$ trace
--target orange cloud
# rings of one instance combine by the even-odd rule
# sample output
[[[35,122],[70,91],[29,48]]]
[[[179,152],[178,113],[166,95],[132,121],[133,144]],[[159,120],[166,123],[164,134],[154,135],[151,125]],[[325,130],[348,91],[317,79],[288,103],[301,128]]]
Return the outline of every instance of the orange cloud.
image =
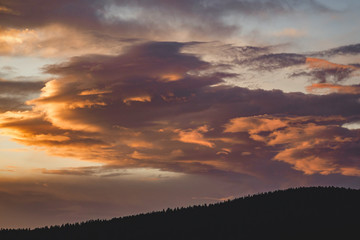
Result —
[[[258,133],[265,131],[273,131],[280,128],[284,127],[288,124],[287,123],[279,119],[269,119],[267,115],[262,115],[264,116],[244,117],[232,119],[231,119],[229,123],[225,125],[225,129],[224,132],[230,132],[234,133],[239,132],[248,132],[251,138],[258,141],[264,141],[264,138]]]
[[[83,96],[96,95],[100,95],[110,93],[112,92],[109,90],[104,90],[92,89],[90,90],[85,90],[79,93],[79,95]]]
[[[315,94],[323,93],[327,94],[329,93],[333,93],[354,94],[360,94],[360,86],[358,85],[349,86],[339,85],[328,83],[315,83],[311,85],[307,87],[306,86],[306,90],[311,93],[317,93]]]
[[[151,97],[149,96],[136,96],[132,97],[126,98],[122,101],[126,104],[131,104],[131,102],[149,102],[151,101]]]
[[[179,74],[165,74],[161,76],[161,79],[165,81],[176,81],[182,78],[183,77]]]
[[[192,129],[184,130],[177,129],[173,132],[178,133],[179,137],[178,140],[182,142],[188,143],[192,143],[202,145],[207,147],[212,148],[216,145],[215,144],[206,139],[203,134],[204,133],[208,132],[209,130],[207,125],[202,125],[204,126],[201,126],[196,129]]]
[[[25,54],[29,53],[29,48],[28,43],[36,41],[37,39],[36,33],[33,30],[25,29],[5,28],[0,26],[0,53],[4,55],[15,54],[13,55]]]
[[[345,175],[359,176],[360,167],[356,166],[352,166],[344,167],[341,162],[342,148],[348,144],[359,140],[359,137],[349,137],[343,134],[344,130],[340,126],[335,124],[331,124],[332,121],[340,121],[344,118],[335,116],[329,117],[317,117],[312,119],[311,117],[279,117],[266,115],[261,116],[245,117],[233,119],[229,123],[225,125],[225,132],[247,132],[252,140],[264,142],[268,146],[278,147],[282,146],[273,158],[275,160],[285,162],[291,164],[294,169],[304,172],[306,174],[314,174],[318,173],[324,175],[339,173]]]
[[[315,156],[311,156],[300,158],[294,158],[298,151],[305,151],[308,149],[306,148],[299,147],[297,148],[286,149],[275,156],[274,159],[280,161],[286,162],[292,165],[294,169],[301,171],[308,175],[316,174],[316,173],[324,175],[328,175],[334,173],[338,173],[342,171],[334,164],[333,164],[326,159]]]
[[[47,82],[41,93],[39,98],[26,102],[30,105],[33,105],[34,112],[38,112],[40,114],[45,114],[47,120],[57,127],[64,129],[78,130],[94,132],[99,131],[99,128],[93,124],[87,124],[78,119],[73,118],[68,118],[76,109],[106,106],[102,93],[90,92],[93,90],[72,89],[74,96],[65,96],[61,97],[67,89],[63,89],[64,83],[71,85],[75,83],[77,79],[70,78],[68,79],[54,79]]]
[[[323,59],[315,58],[306,58],[306,64],[308,64],[310,68],[325,69],[344,69],[357,70],[358,68],[354,66],[350,65],[345,65],[333,63]]]

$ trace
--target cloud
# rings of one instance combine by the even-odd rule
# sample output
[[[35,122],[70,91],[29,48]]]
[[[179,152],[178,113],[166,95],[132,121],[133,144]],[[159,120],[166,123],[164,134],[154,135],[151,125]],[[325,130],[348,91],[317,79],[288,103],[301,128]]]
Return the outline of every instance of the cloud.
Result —
[[[251,73],[261,72],[261,74],[267,74],[266,72],[278,71],[287,68],[289,81],[294,77],[303,77],[310,78],[309,80],[321,83],[338,83],[352,78],[357,76],[359,69],[355,64],[338,64],[324,59],[308,57],[304,54],[286,53],[265,53],[267,54],[262,54],[246,57],[240,60],[235,60],[233,61],[242,66],[246,66]],[[255,51],[259,53],[261,51]]]
[[[79,55],[92,53],[93,54],[99,53],[104,54],[116,54],[121,52],[122,48],[129,44],[129,39],[119,36],[112,36],[106,33],[77,29],[72,26],[66,26],[56,23],[46,25],[32,28],[26,28],[0,27],[0,52],[2,55],[19,56],[31,56],[51,58],[68,57]],[[132,39],[130,43],[135,43],[137,39]],[[71,46],[69,46],[69,42],[71,42]]]
[[[274,78],[271,85],[284,90],[287,85],[285,81],[281,84],[283,78],[298,84],[298,80],[303,79],[303,89],[298,89],[304,92],[313,89],[315,85],[311,86],[305,86],[309,84],[324,84],[329,84],[343,86],[341,93],[349,93],[352,91],[345,91],[346,86],[351,85],[358,85],[359,67],[355,64],[344,64],[336,63],[332,60],[310,57],[313,54],[288,53],[284,52],[276,53],[280,50],[274,46],[270,46],[265,48],[255,48],[248,54],[241,54],[240,57],[235,53],[227,55],[231,60],[224,61],[230,70],[223,70],[229,72],[239,74],[235,77],[231,77],[230,83],[241,85],[248,81],[247,87],[254,88],[263,88],[272,80],[268,80]],[[350,58],[345,57],[336,60],[343,62],[349,62]],[[240,48],[232,50],[234,52],[239,51],[240,54]],[[317,94],[317,91],[312,91],[313,94]],[[318,94],[326,93],[324,90]]]
[[[131,174],[125,170],[121,169],[119,169],[123,171],[116,171],[116,166],[110,165],[103,167],[87,167],[69,168],[52,170],[46,169],[39,169],[42,173],[47,174],[67,175],[82,176],[93,176],[108,177],[112,177],[128,175]]]
[[[351,44],[353,45],[348,45],[330,49],[328,50],[312,53],[311,56],[325,57],[329,57],[339,55],[355,55],[360,54],[360,44]]]
[[[357,166],[353,159],[357,152],[358,132],[340,127],[345,123],[359,120],[360,111],[357,94],[308,95],[300,93],[286,93],[279,91],[252,90],[222,84],[224,74],[214,71],[218,67],[187,53],[180,52],[189,43],[163,42],[151,42],[130,47],[121,55],[88,55],[72,58],[67,62],[46,66],[44,70],[59,77],[46,82],[39,97],[27,102],[33,109],[18,112],[12,111],[0,114],[0,123],[3,133],[24,144],[47,150],[51,154],[94,161],[118,168],[153,168],[176,172],[211,174],[238,174],[273,178],[271,171],[278,168],[277,161],[288,164],[280,167],[287,171],[292,171],[291,167],[307,174],[332,174],[357,175]],[[178,76],[170,81],[164,80],[164,76]],[[333,152],[333,158],[328,157],[328,152]],[[57,173],[67,173],[62,170]]]
[[[44,86],[44,82],[33,82],[27,81],[29,82],[23,81],[9,81],[2,79],[0,79],[0,94],[6,94],[17,95],[29,93],[35,93],[40,91],[40,89]]]
[[[136,19],[139,21],[145,21],[147,14],[156,12],[165,15],[173,14],[174,19],[180,18],[186,24],[186,17],[205,19],[211,17],[217,19],[224,15],[231,13],[240,13],[245,15],[284,14],[302,11],[306,8],[315,11],[332,11],[316,1],[308,0],[299,2],[295,0],[285,1],[268,1],[258,0],[244,1],[228,0],[224,1],[216,0],[199,1],[193,0],[185,0],[180,4],[175,1],[154,0],[146,1],[141,0],[136,2],[119,0],[112,1],[108,0],[104,1],[91,0],[89,1],[81,0],[69,1],[71,0],[49,2],[42,0],[31,0],[25,3],[18,0],[2,0],[1,5],[2,13],[1,18],[12,25],[22,25],[27,23],[25,19],[29,19],[27,24],[32,26],[41,25],[47,22],[63,22],[69,24],[80,25],[91,24],[91,27],[95,27],[100,24],[101,17],[119,21],[130,22]],[[13,12],[19,13],[14,16]],[[122,13],[119,16],[116,12]],[[39,4],[43,8],[38,8]],[[154,19],[149,19],[151,23]],[[114,10],[112,13],[111,6]]]
[[[345,69],[354,70],[358,69],[357,67],[350,65],[346,65],[338,64],[327,61],[323,59],[313,58],[306,58],[306,64],[308,64],[310,68],[319,69]]]
[[[240,64],[248,65],[256,70],[265,71],[270,71],[282,68],[284,68],[296,65],[301,65],[305,63],[306,61],[306,57],[302,55],[298,54],[286,53],[279,53],[277,54],[268,54],[257,57],[240,62]]]
[[[191,129],[183,130],[177,129],[173,132],[175,132],[179,134],[179,138],[178,140],[182,142],[189,143],[197,144],[212,148],[214,147],[214,144],[204,138],[203,133],[205,133],[209,131],[208,126],[204,125],[205,126],[201,126],[196,129]]]
[[[29,106],[24,103],[27,100],[31,98],[36,94],[40,92],[40,89],[44,86],[44,82],[9,81],[0,78],[0,112],[1,112],[30,109]]]
[[[306,93],[307,85],[314,83],[327,83],[335,85],[355,85],[358,83],[359,69],[357,64],[347,62],[357,61],[350,56],[343,56],[339,58],[329,59],[314,57],[314,53],[292,53],[284,52],[284,46],[266,46],[261,48],[248,46],[246,47],[239,47],[228,45],[213,45],[213,54],[219,56],[218,58],[209,56],[201,50],[202,47],[200,43],[199,50],[193,52],[212,62],[212,63],[224,67],[220,70],[237,75],[230,76],[225,80],[229,83],[254,89],[258,88],[269,89],[277,88],[282,90],[289,91],[289,84],[286,82],[293,82],[295,86],[299,85],[299,82],[302,81],[303,88],[295,87],[290,90],[302,91]],[[221,50],[223,54],[216,52]],[[339,47],[340,49],[348,47]],[[311,92],[315,94],[318,92]]]
[[[353,94],[360,94],[360,87],[359,85],[355,85],[347,86],[333,84],[325,83],[315,83],[307,87],[307,91],[311,93],[334,93]]]
[[[307,10],[318,12],[333,12],[332,10],[313,0],[299,1],[294,0],[288,1],[275,1],[253,0],[249,1],[229,0],[224,1],[216,0],[208,0],[204,1],[188,0],[184,1],[180,4],[174,1],[153,0],[149,1],[97,0],[55,0],[50,2],[42,0],[29,0],[25,3],[20,0],[2,0],[0,4],[0,21],[6,32],[11,33],[6,39],[11,40],[22,41],[21,45],[4,41],[0,41],[0,52],[7,54],[39,53],[43,56],[52,56],[71,51],[77,52],[85,51],[84,47],[99,54],[101,49],[109,51],[110,48],[116,48],[114,42],[126,39],[137,39],[177,41],[199,41],[218,40],[226,36],[235,37],[242,31],[242,25],[239,20],[241,16],[265,19],[274,18],[280,15],[287,15],[302,12]],[[66,37],[71,37],[72,46],[69,46]],[[98,40],[103,43],[99,47]]]
[[[231,119],[229,124],[226,125],[225,132],[247,132],[250,138],[256,141],[263,142],[269,146],[282,146],[272,160],[282,161],[293,165],[294,169],[302,171],[306,174],[314,174],[316,173],[326,175],[334,173],[340,173],[344,175],[360,176],[360,166],[354,161],[359,153],[357,149],[360,143],[359,135],[354,132],[350,132],[335,122],[344,120],[343,118],[334,116],[326,117],[314,117],[310,116],[304,117],[281,117],[266,115],[246,117]]]
[[[313,58],[306,58],[306,63],[309,67],[312,70],[308,73],[308,75],[313,77],[313,81],[314,80],[320,83],[338,83],[348,79],[355,75],[355,74],[359,69],[358,67],[351,65],[337,64],[323,59]]]
[[[81,0],[71,1],[67,0],[63,1],[54,1],[50,2],[42,0],[31,0],[26,2],[18,1],[2,0],[1,2],[2,8],[6,8],[18,13],[16,15],[7,13],[1,14],[0,18],[2,23],[6,22],[9,27],[19,27],[21,28],[25,26],[29,27],[42,26],[48,23],[60,22],[64,22],[70,25],[89,24],[91,24],[91,19],[96,19],[96,9],[94,5],[96,1],[85,1]],[[37,6],[43,6],[40,8]]]

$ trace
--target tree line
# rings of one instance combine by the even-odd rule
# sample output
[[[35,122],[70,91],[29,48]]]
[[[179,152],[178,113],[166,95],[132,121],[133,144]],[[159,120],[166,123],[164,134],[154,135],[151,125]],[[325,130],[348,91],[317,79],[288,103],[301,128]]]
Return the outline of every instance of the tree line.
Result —
[[[1,229],[0,234],[0,239],[9,240],[16,240],[20,239],[33,240],[49,239],[56,240],[60,239],[93,240],[103,239],[107,240],[118,239],[130,240],[141,239],[166,239],[177,240],[202,239],[206,240],[219,239],[223,240],[230,239],[311,239],[321,239],[339,237],[339,239],[350,239],[354,236],[358,236],[360,209],[360,190],[331,187],[309,187],[305,188],[294,188],[257,194],[214,204],[178,208],[106,220],[92,220],[85,222],[32,229]]]

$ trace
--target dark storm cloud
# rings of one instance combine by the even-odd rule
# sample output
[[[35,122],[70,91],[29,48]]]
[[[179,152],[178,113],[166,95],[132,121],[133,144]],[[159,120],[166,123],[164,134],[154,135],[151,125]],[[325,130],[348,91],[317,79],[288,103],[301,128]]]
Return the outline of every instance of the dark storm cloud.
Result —
[[[216,67],[192,55],[179,52],[187,43],[161,42],[152,42],[128,48],[123,54],[116,56],[94,55],[76,57],[65,63],[46,66],[46,72],[58,75],[60,78],[47,82],[40,97],[28,103],[34,105],[34,111],[14,114],[8,113],[2,116],[1,127],[12,132],[16,140],[26,144],[43,147],[55,155],[68,156],[98,161],[121,168],[132,167],[148,167],[171,171],[191,173],[222,174],[234,173],[271,178],[276,169],[291,173],[293,168],[308,174],[332,174],[359,175],[359,165],[353,160],[358,154],[359,131],[341,128],[342,124],[360,119],[360,112],[358,94],[333,94],[321,96],[298,93],[285,93],[281,91],[251,90],[244,88],[214,84],[223,83],[224,74],[210,72],[212,68]],[[99,174],[100,169],[73,169],[69,171],[63,170],[47,173],[82,174]],[[329,158],[328,152],[332,150],[332,156],[342,156],[342,158]]]

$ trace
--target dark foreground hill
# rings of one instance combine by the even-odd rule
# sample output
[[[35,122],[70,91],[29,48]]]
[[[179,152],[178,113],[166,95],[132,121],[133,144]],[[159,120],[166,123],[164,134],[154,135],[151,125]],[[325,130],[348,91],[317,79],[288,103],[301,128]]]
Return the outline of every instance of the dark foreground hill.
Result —
[[[360,190],[329,187],[312,187],[310,188],[301,188],[265,193],[207,206],[199,206],[170,210],[114,219],[106,221],[100,220],[86,222],[79,224],[69,224],[32,230],[6,230],[0,231],[0,240],[20,239],[27,240],[48,240],[67,239],[85,240],[100,239],[105,240],[120,239],[165,239],[169,240],[184,239],[210,240],[215,239],[225,240],[230,239],[360,239]]]

